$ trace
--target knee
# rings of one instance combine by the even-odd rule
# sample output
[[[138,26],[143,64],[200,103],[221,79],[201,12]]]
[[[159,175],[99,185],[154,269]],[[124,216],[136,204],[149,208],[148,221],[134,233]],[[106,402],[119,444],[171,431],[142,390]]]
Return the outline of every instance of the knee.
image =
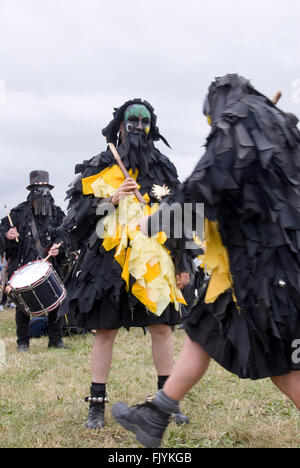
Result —
[[[165,324],[157,324],[159,325],[155,325],[149,326],[149,331],[151,335],[151,337],[155,339],[155,338],[162,339],[166,340],[172,337],[172,331],[170,326]]]
[[[105,330],[107,329],[100,329],[102,330],[97,330],[95,337],[95,340],[104,344],[113,343],[115,339],[118,332],[118,330],[113,330],[115,329],[109,330],[111,329]]]
[[[271,379],[274,384],[287,396],[295,403],[298,408],[300,404],[300,371],[296,372],[292,372],[286,375],[278,377],[272,377]]]

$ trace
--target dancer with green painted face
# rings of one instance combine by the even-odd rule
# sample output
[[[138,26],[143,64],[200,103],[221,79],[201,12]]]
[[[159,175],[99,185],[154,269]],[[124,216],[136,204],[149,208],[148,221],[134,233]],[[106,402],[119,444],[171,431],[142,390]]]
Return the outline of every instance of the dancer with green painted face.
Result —
[[[157,385],[160,389],[173,369],[173,335],[171,327],[181,323],[180,311],[168,297],[166,305],[158,313],[152,298],[148,297],[147,288],[144,283],[164,280],[168,271],[162,270],[156,265],[146,265],[147,272],[143,278],[136,278],[130,268],[130,255],[134,248],[138,249],[140,232],[130,228],[125,232],[121,223],[113,234],[99,238],[96,231],[99,220],[103,221],[104,226],[111,228],[109,215],[100,217],[99,207],[104,214],[104,206],[113,207],[116,213],[121,210],[124,202],[128,201],[129,212],[137,210],[138,206],[131,194],[138,188],[149,208],[151,203],[159,203],[161,198],[153,188],[155,186],[165,187],[167,193],[175,191],[179,182],[176,169],[166,156],[162,155],[154,146],[154,142],[160,139],[167,143],[160,134],[156,124],[156,117],[150,104],[139,99],[127,102],[115,111],[113,121],[102,131],[108,142],[114,144],[125,167],[132,177],[125,179],[110,149],[77,166],[78,178],[69,192],[70,201],[69,212],[65,223],[75,250],[81,250],[80,257],[71,274],[70,279],[67,283],[68,296],[61,313],[70,313],[81,328],[96,330],[91,357],[91,367],[92,379],[90,394],[86,399],[90,404],[86,426],[91,429],[103,428],[105,424],[104,415],[107,399],[107,385],[112,359],[113,346],[120,328],[147,327],[152,341],[152,355],[157,374]],[[180,264],[176,258],[166,258],[171,263],[177,274],[177,284],[174,276],[175,285],[181,296],[180,288],[188,287],[192,270],[192,256],[188,253]],[[188,419],[178,410],[175,417],[177,423],[187,423]],[[134,258],[143,257],[146,252],[142,252]]]

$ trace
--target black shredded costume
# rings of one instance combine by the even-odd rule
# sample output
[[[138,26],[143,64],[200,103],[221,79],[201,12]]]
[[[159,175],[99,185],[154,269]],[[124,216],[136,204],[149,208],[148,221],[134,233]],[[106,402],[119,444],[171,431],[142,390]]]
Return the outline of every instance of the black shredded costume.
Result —
[[[9,240],[4,236],[11,228],[8,217],[2,218],[0,229],[1,235],[5,242],[4,248],[8,265],[7,269],[9,278],[18,269],[28,263],[47,256],[48,251],[54,243],[64,242],[61,248],[58,256],[49,260],[60,277],[63,279],[63,270],[67,261],[66,255],[67,239],[61,227],[65,215],[61,208],[55,205],[54,201],[49,192],[46,198],[41,196],[35,211],[32,206],[33,192],[31,191],[27,200],[11,210],[10,215],[15,228],[17,228],[19,235],[19,240],[18,244],[15,240]],[[29,325],[30,317],[26,315],[17,305],[16,310],[17,338],[17,342],[19,346],[29,344],[30,337],[29,332]],[[62,336],[62,321],[56,321],[58,312],[54,311],[49,314],[48,320],[49,324],[49,346],[55,346],[61,342]],[[39,241],[37,245],[35,240],[32,225],[34,219],[35,224]]]
[[[204,110],[205,115],[211,120],[212,128],[207,140],[205,153],[191,175],[168,202],[203,202],[205,206],[205,218],[217,223],[223,244],[228,252],[232,287],[220,294],[213,303],[205,303],[205,293],[185,321],[185,329],[190,338],[200,344],[207,353],[226,369],[242,378],[255,379],[283,375],[293,370],[300,370],[300,364],[292,360],[294,340],[300,338],[300,137],[296,116],[282,112],[267,98],[255,90],[247,80],[237,75],[227,75],[215,80],[210,87]]]
[[[90,195],[82,195],[82,179],[101,173],[106,168],[115,165],[116,161],[111,151],[107,149],[95,157],[76,166],[75,172],[79,175],[68,192],[69,204],[69,211],[64,224],[69,234],[73,249],[80,251],[79,258],[65,281],[68,293],[68,297],[60,312],[61,315],[66,311],[72,316],[79,327],[86,329],[118,329],[123,326],[128,329],[133,326],[144,327],[154,324],[165,323],[172,326],[181,323],[180,313],[176,311],[172,303],[165,309],[162,315],[158,316],[148,311],[145,306],[129,292],[125,291],[125,282],[121,277],[122,270],[118,262],[114,259],[115,249],[107,251],[102,247],[102,240],[96,236],[96,226],[99,218],[96,214],[98,205],[107,201]],[[165,185],[173,192],[179,183],[176,168],[154,145],[154,141],[161,139],[167,144],[166,140],[161,136],[156,125],[156,117],[150,104],[139,99],[133,99],[114,111],[114,118],[108,126],[102,132],[108,141],[115,144],[127,170],[140,170],[136,182],[141,186],[139,190],[142,195],[148,193],[151,202],[158,203],[151,193],[154,184]],[[131,147],[121,143],[118,135],[124,112],[127,107],[135,103],[145,105],[151,114],[151,130],[146,144],[131,142]],[[174,257],[176,272],[191,270],[191,256],[185,254],[179,258]]]

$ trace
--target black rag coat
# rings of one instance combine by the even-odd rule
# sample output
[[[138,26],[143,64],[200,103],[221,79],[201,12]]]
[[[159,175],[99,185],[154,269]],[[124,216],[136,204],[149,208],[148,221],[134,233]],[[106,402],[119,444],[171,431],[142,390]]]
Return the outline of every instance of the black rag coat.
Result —
[[[205,203],[205,217],[210,221],[217,222],[222,241],[228,253],[232,287],[225,291],[212,303],[205,303],[205,294],[185,321],[185,329],[192,340],[198,342],[210,356],[225,368],[243,378],[255,379],[286,374],[292,370],[300,370],[300,364],[293,360],[295,340],[300,338],[300,135],[295,117],[281,111],[262,95],[244,94],[241,98],[225,109],[214,123],[206,144],[206,151],[192,174],[170,199],[169,203],[201,202]]]

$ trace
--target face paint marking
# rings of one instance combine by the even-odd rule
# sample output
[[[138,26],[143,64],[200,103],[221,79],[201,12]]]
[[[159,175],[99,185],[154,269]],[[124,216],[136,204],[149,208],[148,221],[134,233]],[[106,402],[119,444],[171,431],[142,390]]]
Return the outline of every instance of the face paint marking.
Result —
[[[144,131],[148,135],[150,131],[151,114],[145,105],[135,104],[128,107],[125,112],[124,119],[125,128],[128,134],[135,130]]]

